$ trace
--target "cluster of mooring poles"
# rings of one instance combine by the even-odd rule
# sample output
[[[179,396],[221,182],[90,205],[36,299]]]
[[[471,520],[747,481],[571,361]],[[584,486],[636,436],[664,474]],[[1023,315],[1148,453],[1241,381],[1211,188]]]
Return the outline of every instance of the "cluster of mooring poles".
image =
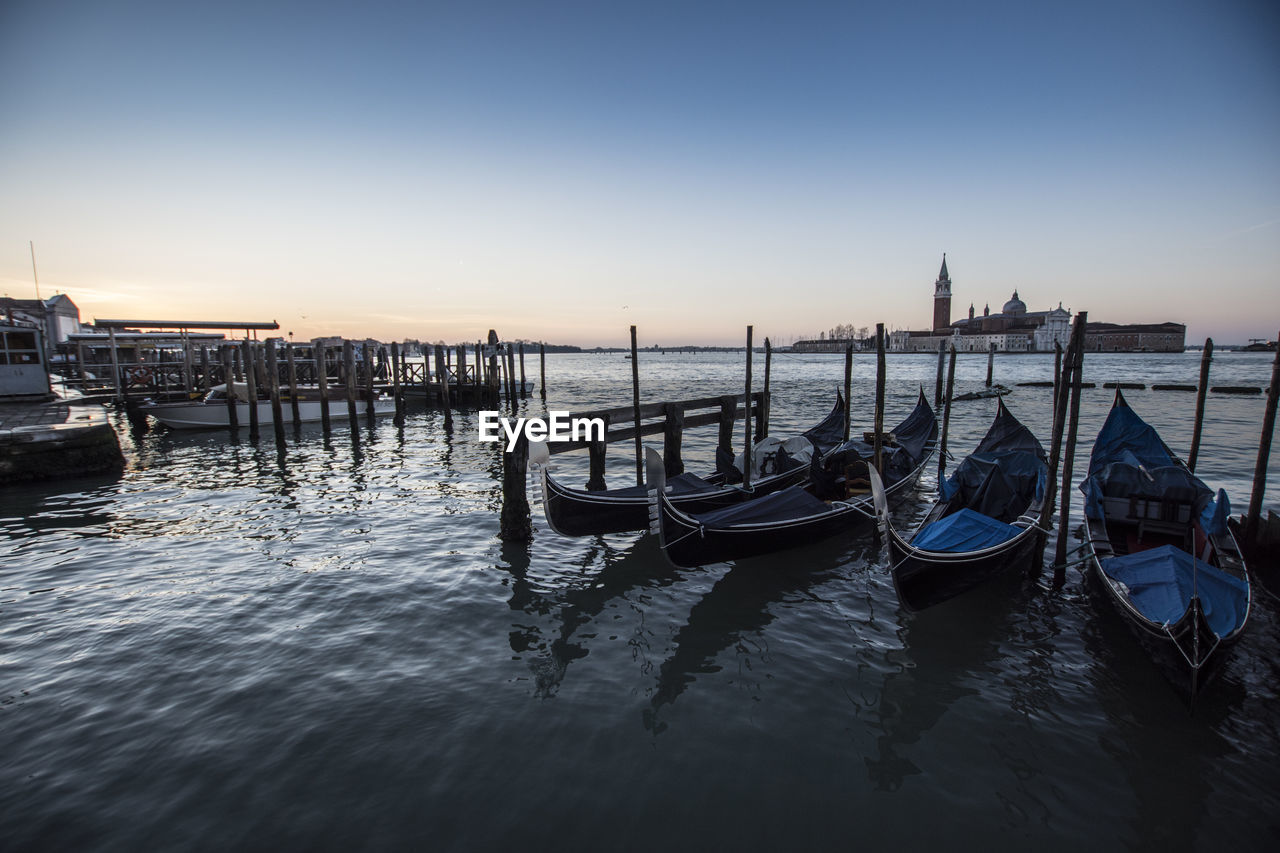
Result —
[[[278,323],[100,320],[95,325],[108,331],[110,363],[108,393],[142,425],[146,423],[138,403],[189,400],[206,395],[216,385],[243,386],[245,401],[270,400],[271,420],[277,440],[284,441],[284,407],[288,404],[293,424],[300,424],[299,400],[306,395],[319,401],[323,429],[330,432],[332,405],[346,405],[348,419],[355,424],[360,407],[372,419],[380,395],[394,398],[396,422],[403,423],[406,397],[435,402],[444,408],[446,426],[451,426],[453,406],[497,407],[505,399],[513,411],[531,393],[525,370],[525,343],[501,343],[495,331],[490,330],[488,345],[477,341],[469,358],[468,346],[424,345],[421,361],[404,358],[399,342],[387,345],[345,340],[339,348],[319,344],[296,347],[292,342],[244,340],[211,345],[189,338],[187,329],[217,329],[253,332],[279,329]],[[122,347],[116,332],[131,329],[181,329],[180,350],[157,350],[151,359],[143,361],[137,348]],[[241,427],[235,393],[227,393],[228,427],[233,433]],[[248,405],[247,415],[250,438],[257,441],[260,430],[258,406]],[[540,344],[540,394],[546,399],[546,344]],[[79,362],[82,383],[87,386],[89,365],[85,357],[85,343],[79,342]],[[133,361],[122,359],[132,349]]]
[[[764,341],[765,364],[762,390],[753,392],[753,326],[747,326],[746,364],[743,393],[718,395],[692,399],[641,404],[636,326],[630,327],[632,371],[632,406],[571,414],[570,419],[601,419],[606,426],[603,439],[556,442],[547,446],[552,454],[587,448],[589,455],[588,491],[603,491],[606,487],[604,476],[607,445],[633,441],[636,455],[636,485],[644,485],[642,436],[663,434],[663,460],[667,477],[683,473],[685,469],[681,454],[683,430],[716,424],[719,428],[717,454],[726,453],[732,458],[732,442],[736,422],[741,419],[744,445],[748,449],[768,437],[772,351],[770,339]],[[500,522],[500,537],[507,541],[528,541],[533,537],[526,487],[528,460],[528,440],[521,432],[510,451],[504,451],[503,500]],[[881,455],[885,376],[885,339],[883,323],[877,325],[878,369],[876,387],[875,452],[878,465]],[[849,411],[852,380],[852,343],[846,349],[844,386],[845,420],[845,440],[849,439]],[[744,488],[750,485],[751,465],[744,465]]]

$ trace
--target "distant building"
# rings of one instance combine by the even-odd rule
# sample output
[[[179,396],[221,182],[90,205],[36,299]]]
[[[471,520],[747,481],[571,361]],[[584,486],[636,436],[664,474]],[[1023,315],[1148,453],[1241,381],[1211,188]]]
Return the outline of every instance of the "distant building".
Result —
[[[66,294],[56,294],[47,300],[0,297],[0,319],[8,323],[33,326],[41,330],[46,351],[50,352],[60,344],[65,343],[70,335],[80,332],[81,328],[79,309]]]
[[[898,330],[889,334],[889,350],[903,352],[937,352],[940,346],[954,346],[957,351],[986,351],[993,346],[1000,352],[1052,352],[1056,343],[1066,348],[1070,337],[1071,313],[1059,303],[1058,307],[1044,311],[1029,311],[1016,290],[998,313],[992,314],[988,305],[980,316],[975,316],[975,305],[970,305],[967,318],[951,322],[952,284],[944,255],[934,292],[933,330],[929,331]],[[1086,349],[1113,352],[1139,351],[1180,352],[1184,349],[1185,325],[1173,323],[1138,325],[1123,325],[1089,322],[1086,332]]]

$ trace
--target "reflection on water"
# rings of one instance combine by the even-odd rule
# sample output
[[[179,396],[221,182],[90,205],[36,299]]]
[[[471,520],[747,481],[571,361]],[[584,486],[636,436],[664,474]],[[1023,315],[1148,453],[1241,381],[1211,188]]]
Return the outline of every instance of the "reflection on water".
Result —
[[[0,787],[0,836],[6,849],[209,847],[498,849],[546,844],[553,825],[558,846],[791,849],[848,843],[912,848],[964,838],[984,847],[1264,848],[1275,842],[1280,804],[1280,637],[1275,600],[1258,598],[1248,631],[1192,715],[1074,567],[1061,587],[1011,574],[920,615],[903,612],[869,529],[766,558],[693,570],[672,569],[648,534],[562,539],[535,515],[533,543],[499,542],[501,451],[476,441],[476,413],[457,412],[452,429],[418,403],[404,420],[298,426],[278,446],[269,428],[260,436],[137,430],[116,420],[128,464],[123,476],[12,488],[0,494],[6,558],[0,571],[0,740],[8,771]],[[1246,504],[1263,401],[1211,396],[1199,474]],[[843,374],[843,357],[775,357],[771,433],[798,432],[824,415]],[[549,409],[581,410],[630,400],[630,362],[617,356],[549,356]],[[742,355],[641,356],[644,401],[733,392],[741,382]],[[1086,358],[1086,380],[1196,381],[1199,356]],[[1188,448],[1192,399],[1143,391],[1127,397],[1177,451]],[[907,413],[921,384],[931,392],[936,358],[891,357],[888,421]],[[948,443],[960,453],[973,446],[991,423],[994,400],[956,404]],[[1266,356],[1216,360],[1214,384],[1265,384]],[[1006,385],[1050,377],[1052,357],[998,358],[995,376]],[[875,359],[855,358],[854,429],[870,428]],[[1084,393],[1077,473],[1110,404],[1110,391]],[[1013,400],[1022,421],[1047,437],[1049,391],[1017,388]],[[716,428],[685,434],[688,469],[710,470]],[[905,529],[920,517],[938,480],[931,470],[894,522]],[[960,357],[957,393],[982,386],[986,358]],[[609,449],[608,479],[627,484],[635,472],[629,446]],[[556,464],[586,479],[585,454],[566,454]]]

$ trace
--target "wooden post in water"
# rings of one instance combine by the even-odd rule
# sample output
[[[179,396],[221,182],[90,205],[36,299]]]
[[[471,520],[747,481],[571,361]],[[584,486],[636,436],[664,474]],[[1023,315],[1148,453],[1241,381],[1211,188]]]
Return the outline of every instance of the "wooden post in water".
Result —
[[[992,386],[993,370],[994,357],[996,349],[995,343],[989,343],[987,372],[986,377],[985,386],[989,388]]]
[[[1059,511],[1059,522],[1054,564],[1054,584],[1059,585],[1064,582],[1067,545],[1069,533],[1069,517],[1073,468],[1078,426],[1085,329],[1087,325],[1087,310],[1078,313],[1079,331],[1079,345],[1075,347],[1071,360],[1070,377],[1070,406],[1062,467],[1062,484]],[[1064,386],[1064,395],[1068,392]]]
[[[292,420],[295,428],[301,428],[301,417],[299,403],[298,382],[296,358],[293,344],[291,340],[286,346],[286,354],[288,371],[289,391]]]
[[[765,368],[763,394],[757,426],[758,441],[763,440],[768,437],[769,421],[771,366],[772,352],[770,339],[766,336],[765,343]]]
[[[1046,483],[1046,494],[1042,506],[1039,527],[1048,531],[1056,504],[1057,477],[1062,447],[1062,439],[1066,421],[1068,397],[1067,389],[1073,364],[1074,350],[1083,339],[1083,326],[1077,316],[1070,338],[1065,359],[1059,358],[1055,377],[1054,414],[1051,429],[1051,447],[1048,460],[1049,468]],[[1060,344],[1056,344],[1058,348],[1058,356],[1062,355]]]
[[[121,381],[119,361],[115,331],[114,327],[109,327],[108,332],[111,358],[112,372],[112,379],[115,398],[117,402],[121,402],[125,399],[125,395],[122,390],[123,384]]]
[[[444,410],[444,421],[446,428],[452,428],[452,406],[451,391],[448,380],[448,374],[447,370],[440,376],[441,386],[441,399]],[[444,346],[436,346],[436,360],[438,366],[443,359]],[[460,379],[458,383],[458,389],[462,388]]]
[[[508,399],[510,410],[513,415],[517,412],[517,397],[515,385],[516,381],[515,376],[515,363],[514,348],[512,344],[508,343],[506,349],[506,357],[508,388]]]
[[[944,368],[946,352],[946,342],[942,341],[939,345],[936,373],[934,407],[935,412],[941,408],[942,403]]]
[[[353,436],[358,434],[358,420],[356,400],[357,392],[354,351],[354,343],[348,339],[343,341],[343,358],[345,378],[346,400],[348,412],[348,420]]]
[[[1055,407],[1057,402],[1061,380],[1063,352],[1061,342],[1055,339],[1054,344],[1055,352],[1055,356],[1053,380],[1053,395],[1052,400]],[[1045,501],[1046,505],[1050,502]]]
[[[286,441],[284,427],[282,406],[280,398],[280,390],[278,357],[274,341],[268,340],[264,346],[264,351],[269,384],[268,391],[270,399],[274,433],[277,444],[284,445]]]
[[[527,399],[526,381],[524,344],[522,340],[519,344],[519,367],[520,389],[519,393],[520,399]]]
[[[848,441],[851,434],[851,394],[852,382],[853,346],[851,342],[846,346],[845,355],[844,382],[844,400],[845,414],[844,441]]]
[[[228,411],[228,425],[232,436],[236,436],[238,429],[238,413],[233,390],[233,354],[232,349],[234,345],[221,347],[221,358],[226,379],[226,403]]]
[[[500,538],[504,541],[526,542],[532,540],[532,527],[526,489],[528,454],[528,439],[522,432],[517,438],[514,448],[509,452],[503,452],[503,498],[500,519]]]
[[[365,373],[366,415],[371,424],[374,419],[376,410],[374,401],[375,397],[374,386],[374,370],[373,351],[371,345],[366,341],[362,347],[362,353]]]
[[[885,356],[885,336],[883,323],[877,323],[876,330],[877,358],[877,370],[875,400],[875,413],[873,451],[873,459],[877,472],[883,473],[883,431],[885,400],[886,365]]]
[[[667,477],[673,477],[683,473],[685,469],[681,456],[682,444],[682,433],[684,425],[684,408],[676,403],[664,403],[664,412],[665,413],[663,451],[664,468]]]
[[[183,350],[183,361],[184,373],[183,377],[184,385],[184,390],[188,399],[190,398],[195,389],[194,374],[194,363],[193,346],[188,334],[184,331],[182,334]]]
[[[1266,404],[1252,491],[1245,531],[1246,547],[1252,548],[1256,546],[1261,520],[1262,501],[1265,492],[1267,468],[1277,413],[1277,401],[1280,396],[1280,346],[1278,346],[1271,377]]]
[[[630,329],[631,352],[633,385],[633,404],[635,435],[635,460],[637,485],[644,485],[644,467],[641,431],[639,379],[638,362],[638,352],[636,326],[632,325]]]
[[[605,472],[606,468],[607,436],[610,425],[610,417],[604,416],[605,438],[591,440],[588,448],[589,460],[589,478],[584,487],[589,491],[602,491],[606,489]]]
[[[391,349],[392,377],[393,394],[395,410],[394,421],[397,426],[404,424],[404,411],[401,381],[401,356],[398,342],[391,342]]]
[[[1202,355],[1192,440],[1187,462],[1188,469],[1194,474],[1202,435],[1202,430],[1210,366],[1212,360],[1213,344],[1212,338],[1206,338]]]
[[[491,399],[491,405],[497,407],[500,401],[500,377],[497,358],[497,336],[495,330],[490,330],[489,339],[491,348],[488,363],[487,385]]]
[[[540,392],[541,400],[545,403],[547,397],[546,386],[546,358],[545,343],[540,343]]]
[[[956,358],[956,349],[952,343],[949,354],[942,429],[939,443],[938,464],[938,473],[939,489],[941,487],[946,467],[947,447],[947,442],[954,387],[954,382]]]
[[[322,431],[327,436],[331,429],[330,406],[327,377],[327,347],[320,345],[313,349],[313,358],[315,366],[315,374],[319,391],[321,410]]]
[[[212,385],[211,369],[212,370],[208,345],[201,345],[201,361],[202,379],[200,384],[202,392],[207,393]]]
[[[249,418],[250,440],[256,442],[259,437],[259,422],[257,400],[257,379],[251,341],[247,338],[242,343],[242,358],[245,369],[245,374],[247,390],[247,401]]]
[[[720,399],[721,408],[719,423],[719,431],[717,447],[717,456],[726,455],[729,460],[733,460],[732,445],[732,436],[737,404],[735,395],[722,395]]]
[[[752,348],[753,326],[748,325],[747,332],[745,374],[744,458],[743,473],[743,487],[749,490],[751,483],[751,476],[753,464],[752,419],[752,397],[751,393],[752,375]]]

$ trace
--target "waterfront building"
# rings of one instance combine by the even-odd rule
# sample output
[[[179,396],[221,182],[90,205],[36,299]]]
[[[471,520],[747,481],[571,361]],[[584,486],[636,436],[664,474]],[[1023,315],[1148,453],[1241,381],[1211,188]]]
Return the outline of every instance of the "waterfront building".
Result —
[[[1043,311],[1029,311],[1016,289],[998,313],[992,313],[988,304],[979,317],[972,303],[965,318],[951,322],[952,283],[944,254],[939,276],[934,284],[933,325],[929,331],[897,330],[889,334],[889,350],[901,352],[937,352],[940,346],[954,346],[958,352],[986,352],[993,346],[998,352],[1053,352],[1056,342],[1065,349],[1070,339],[1071,312],[1062,305]],[[1184,349],[1185,325],[1174,323],[1146,324],[1111,324],[1090,321],[1085,339],[1087,350],[1113,352],[1140,351],[1180,352]]]

